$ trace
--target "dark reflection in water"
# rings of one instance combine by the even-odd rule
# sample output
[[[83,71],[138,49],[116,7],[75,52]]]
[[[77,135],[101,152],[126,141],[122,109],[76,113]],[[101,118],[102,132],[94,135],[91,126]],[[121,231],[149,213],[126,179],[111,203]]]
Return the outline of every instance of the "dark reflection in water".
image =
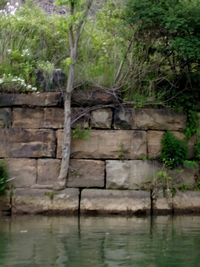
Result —
[[[0,220],[0,266],[5,267],[30,267],[39,266],[84,267],[116,267],[120,266],[125,267],[168,267],[172,266],[181,267],[195,267],[200,266],[200,217],[175,217],[135,218],[120,218],[116,217],[110,218],[81,218],[80,221],[75,217],[70,218],[60,217],[17,217],[12,219],[4,218]]]

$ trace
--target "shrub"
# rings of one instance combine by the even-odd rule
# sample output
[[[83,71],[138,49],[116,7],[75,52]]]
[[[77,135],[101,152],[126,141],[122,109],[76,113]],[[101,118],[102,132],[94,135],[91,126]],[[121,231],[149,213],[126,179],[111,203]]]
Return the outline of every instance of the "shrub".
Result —
[[[195,144],[195,156],[196,160],[200,162],[200,138]]]
[[[0,195],[3,195],[5,193],[7,184],[8,176],[7,167],[4,161],[0,161]]]
[[[183,165],[184,162],[187,158],[188,152],[188,148],[186,142],[182,140],[177,139],[174,135],[174,134],[168,131],[164,134],[164,135],[161,142],[162,149],[161,150],[161,159],[165,166],[172,169],[177,167],[181,165]]]

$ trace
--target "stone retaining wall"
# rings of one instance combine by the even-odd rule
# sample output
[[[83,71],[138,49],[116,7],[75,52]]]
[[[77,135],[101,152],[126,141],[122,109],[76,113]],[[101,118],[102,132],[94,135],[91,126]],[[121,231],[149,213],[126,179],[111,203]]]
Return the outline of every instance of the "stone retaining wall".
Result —
[[[182,132],[185,127],[186,119],[184,115],[169,110],[148,108],[136,110],[120,105],[110,94],[96,90],[78,93],[73,96],[72,118],[75,122],[72,127],[80,126],[90,129],[88,138],[84,140],[73,140],[69,175],[67,179],[67,188],[59,192],[53,192],[52,187],[57,178],[60,166],[64,115],[62,104],[62,98],[60,93],[45,93],[26,95],[0,95],[0,158],[7,160],[10,177],[15,178],[13,182],[14,188],[14,194],[12,198],[12,213],[44,213],[57,212],[65,214],[78,213],[96,213],[129,214],[142,213],[149,214],[153,209],[157,212],[188,211],[200,211],[200,192],[181,193],[172,198],[166,198],[161,194],[154,200],[145,186],[155,175],[161,167],[158,160],[160,152],[160,142],[165,130],[171,130],[179,138],[185,138]],[[184,170],[178,176],[178,183],[188,185],[192,188],[199,174],[199,170],[191,171]],[[193,145],[196,139],[190,140],[190,157],[193,157]]]

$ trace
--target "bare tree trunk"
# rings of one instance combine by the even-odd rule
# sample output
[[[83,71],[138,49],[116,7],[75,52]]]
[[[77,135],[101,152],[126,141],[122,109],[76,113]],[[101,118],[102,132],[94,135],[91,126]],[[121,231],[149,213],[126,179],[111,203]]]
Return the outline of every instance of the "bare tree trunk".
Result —
[[[68,172],[69,166],[70,157],[71,149],[71,97],[73,89],[74,83],[74,76],[75,68],[74,64],[71,64],[68,76],[68,81],[66,91],[64,97],[64,123],[63,136],[62,153],[62,157],[60,171],[59,175],[57,179],[57,182],[54,187],[55,190],[59,190],[65,188],[66,184],[66,180]]]
[[[67,85],[64,98],[64,127],[63,134],[62,155],[62,159],[61,163],[60,172],[57,181],[54,186],[54,190],[60,190],[65,188],[66,184],[69,166],[70,157],[71,149],[71,96],[74,88],[75,76],[75,66],[77,58],[78,45],[81,34],[90,9],[92,4],[93,0],[88,0],[87,2],[85,11],[82,18],[79,22],[77,28],[76,25],[71,25],[69,29],[69,38],[70,56],[72,63],[69,70],[68,76]],[[70,7],[70,15],[74,15],[74,11],[75,6],[73,2],[71,2]]]

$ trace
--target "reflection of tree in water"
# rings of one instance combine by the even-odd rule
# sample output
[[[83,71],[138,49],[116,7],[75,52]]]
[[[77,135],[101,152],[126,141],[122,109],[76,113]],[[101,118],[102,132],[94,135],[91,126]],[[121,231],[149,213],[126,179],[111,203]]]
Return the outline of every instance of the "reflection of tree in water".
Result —
[[[200,259],[199,247],[200,243],[200,234],[199,217],[170,218],[172,217],[156,217],[150,222],[150,218],[133,218],[129,219],[123,218],[119,219],[115,218],[82,218],[79,226],[77,218],[31,218],[22,217],[21,219],[16,218],[12,221],[9,229],[9,222],[0,223],[0,266],[5,267],[38,267],[42,266],[49,267],[88,267],[92,266],[97,267],[167,267],[171,266],[182,267],[197,267]]]
[[[5,266],[4,263],[4,261],[6,253],[8,240],[7,239],[7,234],[3,233],[0,231],[0,266]]]

